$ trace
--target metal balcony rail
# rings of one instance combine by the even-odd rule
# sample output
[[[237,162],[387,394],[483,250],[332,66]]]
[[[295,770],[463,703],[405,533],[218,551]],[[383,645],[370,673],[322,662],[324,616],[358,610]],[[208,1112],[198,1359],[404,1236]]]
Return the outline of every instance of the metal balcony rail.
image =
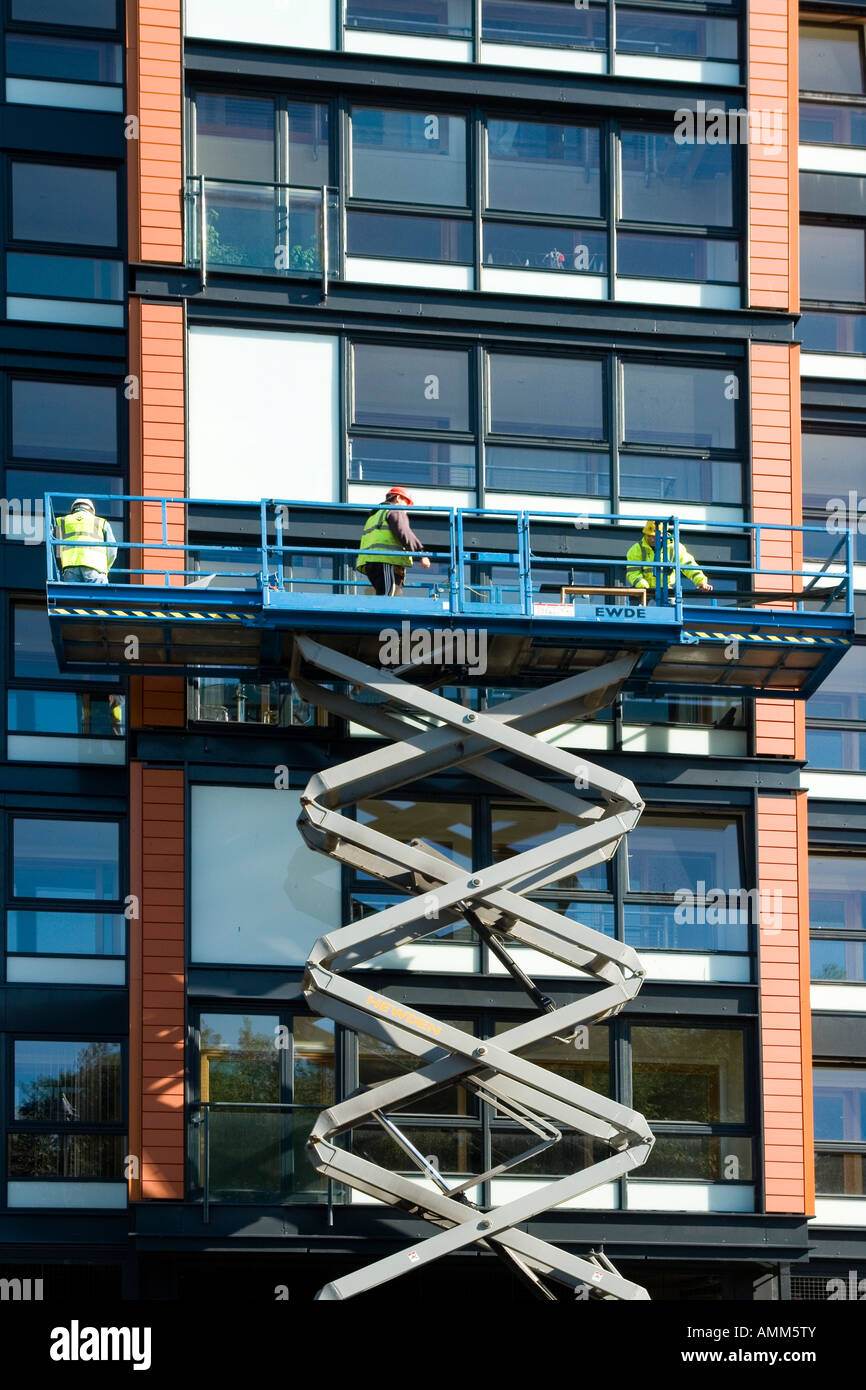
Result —
[[[416,564],[408,570],[404,588],[410,598],[447,599],[452,616],[535,616],[556,606],[563,613],[584,594],[621,596],[629,570],[651,571],[657,579],[647,595],[649,608],[681,611],[683,599],[707,609],[746,609],[853,614],[853,530],[841,529],[826,558],[796,565],[764,560],[773,540],[788,536],[793,553],[813,534],[827,540],[827,527],[745,522],[684,522],[679,519],[609,514],[582,516],[525,510],[415,506],[410,513],[415,531],[436,530],[438,543],[412,557],[431,559],[429,572]],[[125,552],[130,563],[111,567],[110,585],[146,585],[171,590],[218,579],[217,588],[258,589],[266,607],[273,592],[343,596],[350,608],[367,584],[354,568],[364,522],[375,506],[267,499],[257,503],[219,499],[94,495],[97,512],[105,516],[120,503],[139,511],[148,540],[118,540],[118,561]],[[66,544],[57,533],[57,519],[73,501],[73,493],[45,494],[47,583],[60,583],[59,550]],[[701,558],[701,543],[716,537],[741,537],[749,554],[748,563],[714,562]],[[629,563],[625,553],[647,520],[657,521],[654,558]],[[693,566],[682,561],[680,547],[684,542],[713,586],[713,593],[699,595],[684,572]],[[208,518],[221,517],[221,534],[232,528],[249,533],[248,544],[211,543]],[[331,544],[325,531],[343,532],[354,517],[358,535],[351,545]],[[605,550],[588,544],[583,555],[579,538],[606,529]],[[322,522],[314,544],[310,543],[311,520]],[[611,540],[618,530],[626,532],[621,547]],[[76,542],[76,547],[102,548],[100,542]],[[590,577],[602,571],[606,577],[600,586]],[[564,527],[575,540],[562,544]],[[192,529],[201,539],[188,539]]]
[[[329,281],[340,276],[339,237],[339,192],[332,187],[302,188],[283,183],[262,183],[242,180],[212,179],[197,175],[186,178],[187,262],[201,269],[202,288],[206,288],[209,269],[246,271],[259,274],[319,278],[326,294]]]

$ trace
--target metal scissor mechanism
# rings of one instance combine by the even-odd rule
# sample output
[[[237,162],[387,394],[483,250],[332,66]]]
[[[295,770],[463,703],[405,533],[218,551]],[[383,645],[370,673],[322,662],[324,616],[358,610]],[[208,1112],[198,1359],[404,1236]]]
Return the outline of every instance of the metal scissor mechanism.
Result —
[[[369,666],[302,636],[296,644],[305,671],[314,666],[328,679],[371,692],[377,703],[359,701],[297,673],[294,680],[301,698],[373,730],[393,742],[312,777],[303,795],[299,827],[308,846],[399,889],[406,898],[318,940],[307,963],[304,992],[315,1012],[392,1045],[419,1060],[416,1070],[366,1088],[321,1114],[309,1138],[308,1155],[319,1173],[442,1228],[418,1243],[324,1287],[319,1299],[345,1299],[476,1242],[492,1251],[541,1298],[554,1299],[548,1280],[607,1299],[647,1299],[646,1290],[620,1276],[600,1251],[574,1256],[520,1229],[532,1218],[614,1180],[645,1162],[655,1141],[642,1115],[521,1056],[534,1044],[553,1038],[567,1045],[581,1026],[615,1016],[640,990],[645,974],[636,951],[526,895],[611,858],[644,807],[633,783],[535,736],[547,728],[585,718],[610,702],[639,659],[634,653],[498,704],[492,712],[476,712],[388,671]],[[562,812],[576,827],[556,839],[472,874],[420,839],[405,844],[343,814],[354,803],[458,766],[505,792]],[[378,990],[374,973],[355,980],[346,975],[394,948],[467,921],[536,1004],[539,1015],[484,1042],[456,1025],[402,1004]],[[399,1128],[403,1111],[423,1111],[423,1100],[457,1082],[528,1132],[528,1150],[458,1184],[450,1184]],[[468,1193],[561,1141],[563,1128],[584,1135],[602,1159],[486,1211]],[[511,953],[520,944],[577,969],[598,988],[559,1008],[537,988]],[[370,1123],[380,1125],[420,1174],[416,1181],[337,1145],[338,1136]],[[545,782],[523,769],[533,763],[559,780]]]

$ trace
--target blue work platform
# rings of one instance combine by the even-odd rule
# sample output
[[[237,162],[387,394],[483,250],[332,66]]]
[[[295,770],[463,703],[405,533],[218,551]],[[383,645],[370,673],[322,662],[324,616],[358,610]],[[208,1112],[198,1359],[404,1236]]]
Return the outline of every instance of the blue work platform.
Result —
[[[62,581],[54,521],[68,509],[72,494],[46,495],[47,605],[58,661],[64,670],[90,672],[111,667],[143,673],[255,673],[287,676],[300,668],[294,635],[304,633],[371,664],[429,664],[430,649],[449,682],[517,687],[592,668],[617,654],[640,653],[627,689],[649,695],[694,694],[809,696],[849,647],[854,631],[851,534],[828,535],[824,528],[658,519],[655,555],[642,566],[657,577],[654,588],[641,592],[630,584],[626,552],[640,536],[646,517],[483,509],[413,508],[410,517],[432,563],[427,571],[415,559],[401,597],[377,599],[354,567],[360,533],[372,505],[265,500],[260,503],[145,497],[94,497],[98,513],[111,516],[119,538],[131,527],[142,541],[121,541],[107,586]],[[683,543],[714,588],[700,594],[680,558]]]

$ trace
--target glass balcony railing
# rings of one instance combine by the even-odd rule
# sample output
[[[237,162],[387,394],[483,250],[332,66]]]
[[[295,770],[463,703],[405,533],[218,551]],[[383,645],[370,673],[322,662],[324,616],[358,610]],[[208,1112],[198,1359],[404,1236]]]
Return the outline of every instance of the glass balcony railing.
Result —
[[[202,1199],[204,1220],[208,1221],[211,1204],[248,1204],[265,1205],[320,1204],[343,1200],[343,1188],[318,1174],[306,1158],[305,1145],[322,1106],[237,1102],[203,1102],[191,1108],[188,1135],[191,1197]]]
[[[245,271],[258,274],[321,278],[325,283],[339,275],[339,203],[337,191],[326,187],[316,189],[192,176],[187,181],[187,263],[199,267],[205,280],[209,269]]]

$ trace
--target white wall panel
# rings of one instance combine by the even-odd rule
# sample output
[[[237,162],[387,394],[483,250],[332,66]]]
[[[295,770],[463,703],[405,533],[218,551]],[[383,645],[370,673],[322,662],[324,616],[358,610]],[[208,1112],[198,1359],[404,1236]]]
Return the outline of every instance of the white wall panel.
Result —
[[[242,0],[186,0],[186,34],[191,37],[272,46],[329,49],[335,48],[335,0]]]

